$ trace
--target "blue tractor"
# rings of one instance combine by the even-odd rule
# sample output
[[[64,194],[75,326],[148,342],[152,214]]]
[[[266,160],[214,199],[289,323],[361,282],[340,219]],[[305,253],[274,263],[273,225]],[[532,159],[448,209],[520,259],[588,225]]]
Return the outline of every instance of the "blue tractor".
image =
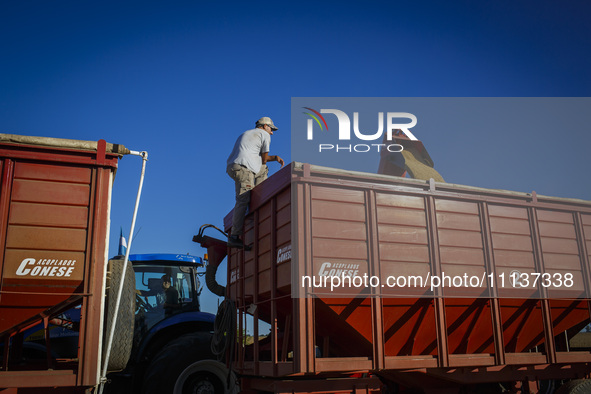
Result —
[[[112,383],[106,386],[107,392],[166,393],[224,393],[226,377],[228,373],[224,365],[218,362],[211,349],[211,341],[214,328],[215,315],[200,311],[199,296],[202,288],[199,277],[205,273],[197,271],[204,266],[203,259],[194,256],[175,254],[134,254],[129,256],[129,260],[132,264],[135,278],[135,319],[132,351],[124,370],[107,375]]]

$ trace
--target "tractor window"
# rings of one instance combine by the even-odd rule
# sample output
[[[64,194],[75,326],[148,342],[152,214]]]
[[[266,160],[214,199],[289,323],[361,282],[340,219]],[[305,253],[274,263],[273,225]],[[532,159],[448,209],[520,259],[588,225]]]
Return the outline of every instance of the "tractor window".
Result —
[[[182,272],[178,266],[147,264],[133,264],[136,278],[136,328],[143,331],[147,331],[160,321],[183,311],[199,310],[199,305],[192,270],[187,270],[184,266]]]

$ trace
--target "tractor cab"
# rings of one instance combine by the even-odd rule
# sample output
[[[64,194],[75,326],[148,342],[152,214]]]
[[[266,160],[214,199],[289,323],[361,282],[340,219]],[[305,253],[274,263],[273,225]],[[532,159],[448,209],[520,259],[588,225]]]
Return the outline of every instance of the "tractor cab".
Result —
[[[203,259],[194,256],[177,254],[131,254],[128,259],[132,262],[135,275],[136,293],[136,333],[135,338],[140,338],[153,327],[160,322],[175,315],[187,312],[200,312],[199,296],[201,292],[201,286],[198,276],[197,268],[203,267]]]
[[[124,369],[110,373],[109,378],[113,384],[107,387],[109,393],[131,392],[131,387],[138,389],[133,392],[147,392],[148,387],[159,387],[160,383],[155,383],[152,378],[159,380],[176,379],[182,370],[195,361],[212,358],[209,341],[213,330],[215,315],[200,310],[199,296],[202,289],[199,276],[206,274],[197,270],[204,267],[204,259],[195,256],[179,254],[131,254],[128,259],[133,268],[134,287],[130,280],[129,292],[124,290],[134,305],[133,332],[133,341],[129,361]],[[190,349],[191,357],[179,357],[179,348]],[[161,368],[172,366],[180,368],[172,373],[162,373]],[[170,386],[164,392],[172,392]],[[200,346],[190,348],[197,345],[197,338]],[[122,259],[123,255],[116,258]]]

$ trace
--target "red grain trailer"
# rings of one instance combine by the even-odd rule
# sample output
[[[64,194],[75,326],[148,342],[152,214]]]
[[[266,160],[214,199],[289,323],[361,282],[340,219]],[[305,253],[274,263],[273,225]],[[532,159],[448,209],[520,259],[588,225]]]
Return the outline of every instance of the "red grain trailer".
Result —
[[[103,140],[93,142],[0,134],[0,287],[0,392],[17,392],[17,388],[46,388],[38,392],[54,392],[58,386],[62,392],[80,392],[99,383],[104,330],[105,291],[111,190],[119,157],[131,152],[122,145],[108,144]],[[52,358],[50,330],[62,324],[73,325],[79,322],[63,322],[56,318],[59,314],[73,308],[80,313],[78,352],[69,358]],[[44,326],[45,346],[22,341],[25,332],[41,322]]]
[[[417,180],[332,169],[294,162],[252,190],[250,211],[245,221],[245,244],[252,244],[252,250],[229,249],[227,295],[236,302],[239,317],[237,345],[232,367],[241,375],[242,390],[282,393],[420,390],[427,392],[494,392],[501,387],[524,392],[551,392],[569,379],[588,378],[591,371],[591,348],[573,348],[570,340],[590,322],[591,202]],[[301,287],[302,277],[323,278],[343,275],[376,277],[377,286],[324,288],[313,285]],[[472,286],[434,286],[432,277],[483,278]],[[384,286],[389,277],[408,278],[415,276],[428,280],[421,286]],[[231,228],[231,212],[225,219],[225,229]],[[575,384],[586,387],[590,381],[582,381]],[[246,331],[254,333],[252,345]],[[556,279],[568,280],[568,287]]]

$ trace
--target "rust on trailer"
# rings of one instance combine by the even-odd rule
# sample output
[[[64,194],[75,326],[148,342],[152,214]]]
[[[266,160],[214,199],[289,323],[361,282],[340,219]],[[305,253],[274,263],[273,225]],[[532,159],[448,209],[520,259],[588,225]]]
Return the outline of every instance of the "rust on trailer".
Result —
[[[571,348],[568,340],[590,322],[591,202],[480,188],[331,169],[294,162],[252,190],[250,212],[245,221],[245,243],[253,246],[252,250],[231,249],[228,258],[228,296],[237,302],[239,314],[239,336],[250,330],[256,341],[248,346],[246,337],[239,338],[234,365],[240,374],[275,378],[305,376],[331,376],[364,371],[401,379],[410,370],[440,382],[446,375],[463,384],[488,381],[487,372],[497,380],[522,380],[531,377],[525,366],[544,370],[536,376],[560,379],[575,377],[591,369],[591,352]],[[514,271],[521,273],[572,274],[574,286],[561,288],[501,286],[498,281],[489,286],[457,288],[382,288],[319,290],[310,295],[292,288],[303,275],[316,275],[330,268],[377,276],[383,284],[389,275],[411,275],[415,273],[508,277]],[[227,230],[231,225],[231,212],[223,221]]]
[[[3,354],[0,369],[0,387],[55,387],[92,386],[97,385],[101,348],[104,284],[111,188],[119,157],[127,151],[120,145],[107,144],[104,140],[92,142],[6,135],[0,136],[0,169],[2,176],[0,183],[0,267],[0,338],[3,344]],[[78,356],[73,359],[56,360],[50,357],[51,345],[48,335],[51,317],[77,306],[81,312]],[[26,371],[19,370],[19,363],[11,362],[23,356],[23,331],[40,323],[44,324],[46,357],[29,364]]]

